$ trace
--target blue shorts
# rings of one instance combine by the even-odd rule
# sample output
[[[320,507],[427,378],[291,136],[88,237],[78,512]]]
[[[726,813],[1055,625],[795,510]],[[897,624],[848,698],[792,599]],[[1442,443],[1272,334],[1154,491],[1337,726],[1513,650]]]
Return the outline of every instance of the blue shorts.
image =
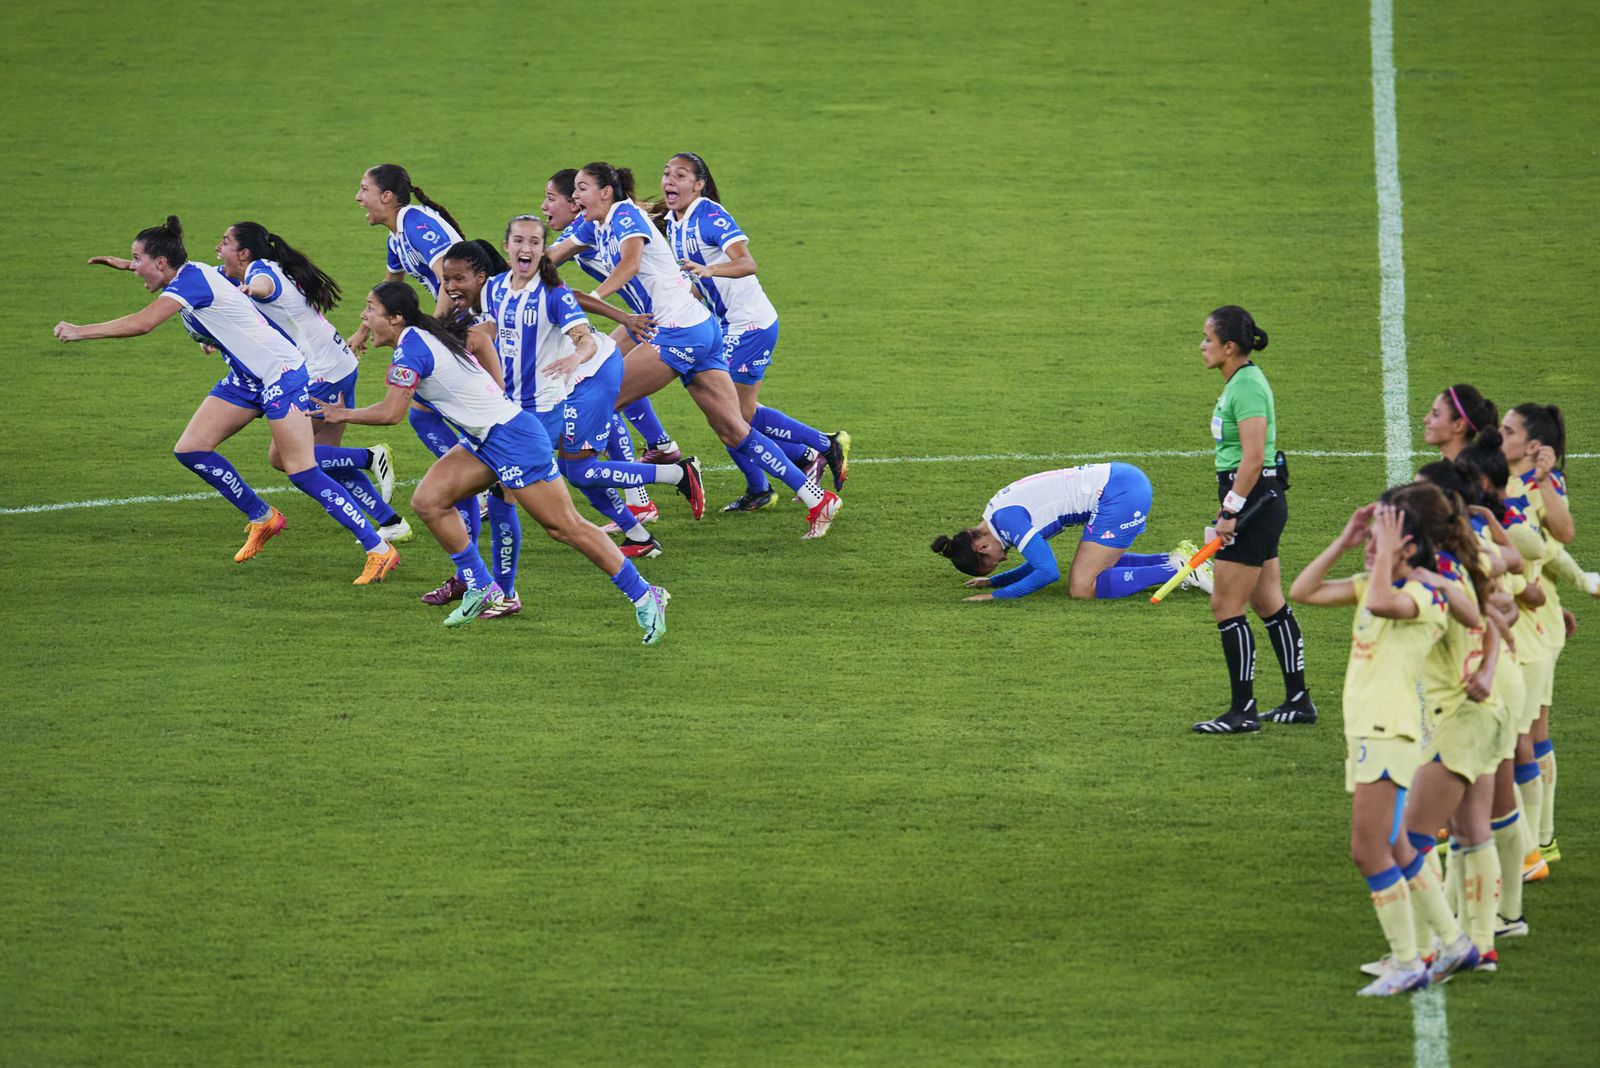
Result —
[[[1081,540],[1116,548],[1128,548],[1145,529],[1152,503],[1152,489],[1148,478],[1142,470],[1130,464],[1114,462],[1106,485],[1101,493],[1095,514],[1085,526]]]
[[[339,381],[330,381],[320,378],[308,384],[308,393],[312,398],[331,403],[341,403],[348,407],[355,407],[355,390],[359,369]]]
[[[231,376],[224,376],[208,393],[240,408],[252,409],[272,420],[283,419],[292,409],[310,413],[316,410],[309,397],[307,373],[302,366],[282,374],[276,382],[260,391],[243,388],[230,380]]]
[[[736,383],[753,384],[762,381],[770,363],[778,339],[779,325],[775,320],[771,326],[761,329],[748,329],[736,336],[728,336],[725,341],[724,354],[730,369],[730,375]]]
[[[520,489],[537,483],[556,480],[559,476],[553,456],[549,437],[541,421],[525,411],[508,421],[491,428],[483,441],[477,444],[469,435],[462,435],[460,444],[494,471],[499,482],[509,489]]]
[[[660,359],[676,372],[685,386],[698,374],[715,370],[728,371],[728,361],[724,355],[720,328],[715,319],[709,318],[696,326],[684,328],[660,329],[652,340],[660,354]]]
[[[589,448],[600,453],[608,448],[612,423],[624,368],[624,358],[615,351],[594,375],[578,384],[560,407],[561,420],[559,437],[555,438],[556,449],[568,452],[578,452]]]

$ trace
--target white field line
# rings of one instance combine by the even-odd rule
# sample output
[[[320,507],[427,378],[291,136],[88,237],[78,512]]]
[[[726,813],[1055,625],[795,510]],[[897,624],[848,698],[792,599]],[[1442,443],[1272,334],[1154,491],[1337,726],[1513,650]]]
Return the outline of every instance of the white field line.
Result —
[[[1377,232],[1381,282],[1380,327],[1387,482],[1393,485],[1411,477],[1410,421],[1407,413],[1408,381],[1405,327],[1405,286],[1402,205],[1398,158],[1392,0],[1372,0],[1370,22],[1372,98],[1377,206]],[[1436,985],[1412,996],[1414,1045],[1413,1054],[1417,1068],[1446,1068],[1450,1065],[1447,1008],[1443,988]]]
[[[1153,450],[1118,452],[995,453],[853,458],[850,466],[1012,461],[1043,462],[1075,461],[1088,462],[1166,458],[1195,459],[1213,457],[1213,450]],[[219,499],[215,490],[189,493],[106,498],[0,507],[0,516],[23,515],[87,509],[113,508],[155,503],[180,503]],[[1375,459],[1387,455],[1376,451],[1340,450],[1297,450],[1293,458],[1334,459]],[[276,484],[253,487],[260,496],[294,491],[293,485]],[[1571,453],[1567,461],[1600,459],[1600,453]],[[706,472],[729,472],[735,470],[734,464],[705,465]],[[1433,450],[1413,452],[1412,457],[1435,457]],[[398,486],[417,485],[419,479],[397,481]]]

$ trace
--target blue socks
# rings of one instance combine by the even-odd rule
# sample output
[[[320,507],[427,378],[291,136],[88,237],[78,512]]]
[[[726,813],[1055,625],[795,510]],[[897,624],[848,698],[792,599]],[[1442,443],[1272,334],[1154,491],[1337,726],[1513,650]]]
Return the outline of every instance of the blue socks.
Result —
[[[736,466],[743,474],[746,480],[747,494],[756,495],[768,492],[771,487],[764,471],[756,460],[740,454],[732,447],[728,447],[726,451]]]
[[[253,522],[264,520],[272,510],[242,478],[230,462],[215,451],[182,452],[174,452],[174,458],[209,484]]]
[[[1125,597],[1147,588],[1161,585],[1178,572],[1164,557],[1160,557],[1162,563],[1157,566],[1125,566],[1121,561],[1129,559],[1128,555],[1124,555],[1119,562],[1098,575],[1095,584],[1095,595],[1097,599],[1112,599]]]
[[[639,432],[649,446],[653,447],[672,440],[657,417],[649,398],[643,398],[624,408],[623,413],[627,419]]]
[[[369,449],[362,448],[322,445],[315,445],[315,458],[319,467],[326,470],[365,469],[371,461]]]
[[[753,426],[782,447],[786,443],[792,443],[802,448],[809,448],[818,452],[826,452],[830,445],[827,435],[791,417],[779,410],[764,406],[758,406],[752,420]]]
[[[752,428],[749,435],[730,451],[737,464],[742,459],[750,461],[759,469],[777,476],[785,485],[794,490],[808,508],[816,506],[822,500],[822,493],[816,485],[808,482],[802,469],[792,464],[784,453],[766,436]],[[740,463],[741,470],[748,470],[744,464]]]
[[[466,548],[460,552],[451,554],[451,560],[456,566],[458,576],[473,590],[486,590],[495,582],[489,569],[482,559],[475,543],[469,542]]]
[[[636,604],[649,595],[650,586],[638,572],[632,561],[625,558],[621,570],[610,578],[611,582],[632,602]]]
[[[305,494],[315,500],[337,521],[350,530],[368,552],[376,551],[383,543],[354,502],[341,491],[341,487],[319,468],[313,467],[301,472],[289,474],[290,481]]]
[[[1169,556],[1165,554],[1144,554],[1124,553],[1117,561],[1114,566],[1128,568],[1163,566],[1169,564]]]
[[[495,492],[491,491],[488,504],[488,518],[491,532],[494,580],[508,597],[515,597],[515,580],[522,536],[517,506],[514,501],[505,500]]]
[[[658,481],[657,465],[623,461],[588,459],[569,459],[563,458],[558,461],[559,469],[570,484],[580,487],[612,487],[625,488],[653,484]]]
[[[353,500],[381,526],[399,521],[399,516],[395,509],[383,500],[364,471],[348,469],[331,471],[330,475],[338,484],[346,488]]]

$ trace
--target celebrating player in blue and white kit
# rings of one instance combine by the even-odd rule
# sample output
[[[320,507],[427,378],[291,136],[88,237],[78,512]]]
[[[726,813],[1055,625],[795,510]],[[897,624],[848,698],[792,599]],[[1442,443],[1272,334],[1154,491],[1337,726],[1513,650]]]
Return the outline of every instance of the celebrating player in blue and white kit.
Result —
[[[594,451],[604,447],[613,417],[622,360],[609,338],[595,333],[545,256],[546,225],[535,216],[520,216],[507,223],[505,251],[511,262],[509,268],[489,279],[486,272],[492,266],[483,242],[464,242],[450,248],[442,264],[447,290],[459,305],[483,310],[483,321],[472,332],[490,337],[500,359],[506,395],[540,420],[559,455],[562,473],[583,492],[594,507],[629,535],[621,550],[626,557],[657,556],[660,548],[613,492],[624,486],[658,482],[676,483],[689,499],[696,519],[704,510],[698,463],[694,458],[664,466],[594,461]],[[491,498],[490,517],[497,580],[506,594],[505,606],[490,619],[521,610],[514,584],[521,529],[515,515]]]
[[[607,573],[634,605],[646,644],[655,644],[666,631],[666,591],[648,584],[602,532],[577,514],[554,461],[548,436],[539,421],[506,396],[495,381],[436,318],[423,313],[409,285],[385,281],[370,293],[362,320],[375,344],[395,349],[384,401],[355,410],[336,402],[316,402],[326,419],[380,425],[399,423],[415,398],[444,415],[461,435],[460,442],[430,468],[413,496],[413,507],[452,558],[469,590],[445,622],[448,628],[466,624],[503,597],[454,505],[457,501],[484,491],[497,482],[556,540],[572,546]]]
[[[443,314],[449,301],[443,292],[439,270],[446,249],[462,239],[459,227],[450,212],[415,185],[406,169],[398,164],[380,164],[364,172],[355,201],[364,209],[368,226],[383,226],[391,232],[388,239],[385,281],[399,281],[409,276],[421,284],[434,301],[434,316]],[[417,405],[409,413],[409,422],[421,442],[436,456],[443,456],[459,439],[446,420],[425,406]],[[457,582],[448,582],[422,596],[425,603],[443,605],[461,597],[464,591]],[[475,543],[480,532],[481,516],[478,501],[467,501],[460,504],[462,516]],[[368,334],[364,319],[349,341],[356,353],[364,351]]]
[[[553,174],[547,183],[541,210],[552,228],[559,234],[547,254],[556,266],[570,259],[597,282],[604,281],[611,268],[593,241],[593,224],[583,217],[572,195],[577,171],[569,167]],[[639,458],[642,462],[665,465],[680,461],[682,452],[660,421],[648,396],[633,402],[614,418],[606,452],[614,460],[631,461],[636,458],[627,425],[631,423],[646,441],[646,451]],[[624,312],[607,302],[594,300],[587,292],[574,291],[584,312],[608,318],[620,324],[609,334],[624,358],[639,340],[650,340],[656,329],[649,311],[649,296],[637,278],[618,292],[629,311]],[[659,518],[660,511],[643,487],[631,487],[622,491],[629,510],[640,523],[650,523]],[[609,531],[620,527],[614,523],[602,528]]]
[[[112,321],[84,326],[58,322],[53,333],[62,341],[141,336],[177,313],[193,338],[222,355],[228,370],[196,411],[174,448],[175,458],[220,492],[247,517],[247,541],[234,557],[239,563],[249,559],[286,526],[286,518],[257,495],[215,448],[261,415],[267,418],[273,442],[291,481],[356,536],[367,552],[366,564],[355,585],[379,581],[398,564],[398,551],[382,541],[344,491],[317,467],[304,360],[299,350],[264,318],[249,298],[219,272],[188,261],[178,217],[169,215],[165,224],[140,231],[131,245],[131,259],[97,257],[89,261],[134,272],[157,298],[140,311]]]
[[[683,151],[667,161],[661,178],[671,250],[683,268],[696,279],[696,287],[717,317],[724,337],[724,351],[744,419],[778,444],[793,461],[812,465],[807,474],[819,479],[824,463],[831,471],[835,490],[841,490],[848,475],[849,434],[841,431],[829,436],[776,409],[759,404],[758,395],[778,340],[778,315],[756,276],[757,266],[749,251],[749,238],[721,204],[717,186],[701,156]],[[777,498],[761,468],[734,455],[747,481],[746,492],[722,511],[754,511],[771,506]]]
[[[339,300],[339,288],[336,282],[285,240],[256,222],[238,222],[227,230],[215,248],[223,273],[255,301],[259,310],[295,344],[305,358],[311,396],[354,403],[358,364],[349,347],[325,316]],[[370,516],[383,540],[393,543],[409,540],[412,534],[408,523],[387,503],[395,482],[389,446],[379,444],[369,449],[341,447],[344,425],[314,422],[317,463],[350,492],[350,496]],[[268,455],[274,467],[283,470],[283,460],[274,445]],[[368,476],[369,470],[378,479],[380,490]]]
[[[1023,597],[1060,579],[1060,568],[1047,542],[1067,527],[1082,526],[1083,532],[1068,575],[1069,593],[1074,598],[1117,599],[1167,582],[1195,550],[1192,545],[1181,545],[1171,554],[1136,554],[1124,552],[1146,528],[1153,495],[1148,477],[1134,465],[1113,462],[1049,471],[1025,477],[1005,487],[988,502],[981,525],[933,540],[931,550],[949,558],[959,571],[976,577],[964,584],[972,588],[989,588],[994,592],[967,597],[970,602]],[[1024,564],[988,579],[1013,548],[1024,556]],[[1184,583],[1207,588],[1211,578],[1203,567]]]
[[[654,341],[637,345],[626,357],[619,402],[623,406],[655,392],[677,376],[725,446],[736,458],[761,466],[787,484],[808,507],[806,538],[822,538],[843,505],[837,493],[822,490],[769,438],[753,428],[741,414],[715,319],[695,297],[691,283],[672,255],[665,238],[632,200],[632,174],[595,161],[580,169],[574,183],[574,196],[589,221],[595,223],[594,246],[602,251],[613,268],[591,295],[602,301],[636,278],[644,284],[658,329]]]

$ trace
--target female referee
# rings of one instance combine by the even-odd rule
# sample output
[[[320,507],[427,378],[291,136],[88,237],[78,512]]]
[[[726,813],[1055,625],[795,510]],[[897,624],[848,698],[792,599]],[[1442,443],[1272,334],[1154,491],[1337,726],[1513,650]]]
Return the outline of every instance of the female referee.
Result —
[[[1268,381],[1249,355],[1267,347],[1268,337],[1245,308],[1229,305],[1214,310],[1205,321],[1200,346],[1205,368],[1219,370],[1225,384],[1210,420],[1221,508],[1215,526],[1216,534],[1231,539],[1216,555],[1211,607],[1219,630],[1231,685],[1231,704],[1223,715],[1193,725],[1198,734],[1228,734],[1260,731],[1260,719],[1253,690],[1255,639],[1244,610],[1247,603],[1265,623],[1283,673],[1287,699],[1263,718],[1278,723],[1316,723],[1316,711],[1305,683],[1304,644],[1298,622],[1283,596],[1278,554],[1279,540],[1288,519],[1286,471],[1276,444],[1275,404]],[[1238,515],[1268,494],[1272,495],[1235,536]]]
[[[132,243],[130,260],[100,256],[88,261],[134,272],[157,298],[141,310],[112,321],[82,326],[61,321],[53,332],[62,341],[141,336],[177,313],[193,338],[223,356],[228,371],[202,401],[174,448],[175,458],[218,491],[247,517],[247,540],[233,559],[246,562],[286,526],[286,518],[257,495],[216,448],[259,416],[266,416],[273,443],[292,482],[352,533],[366,550],[366,564],[354,584],[380,582],[398,563],[398,551],[384,542],[346,495],[316,464],[304,357],[222,273],[189,262],[178,217],[169,215],[164,224],[141,230]]]
[[[835,491],[841,491],[848,474],[849,433],[841,431],[828,435],[774,408],[759,404],[759,392],[776,347],[779,330],[778,315],[756,276],[757,265],[749,250],[749,239],[720,202],[718,189],[703,158],[692,152],[681,152],[667,160],[661,179],[671,249],[681,266],[696,279],[696,287],[718,318],[724,339],[724,352],[739,400],[741,416],[780,446],[792,460],[809,465],[808,475],[819,480],[824,463],[830,471]],[[746,492],[722,511],[754,511],[771,506],[777,499],[761,467],[740,462],[747,484]]]
[[[1040,473],[1015,481],[996,494],[985,507],[983,523],[950,536],[940,535],[931,544],[932,551],[950,559],[959,572],[974,576],[965,586],[994,591],[965,598],[973,602],[1023,597],[1060,579],[1060,568],[1047,541],[1071,525],[1084,528],[1068,574],[1068,590],[1073,599],[1117,599],[1168,581],[1196,549],[1182,545],[1171,554],[1134,554],[1125,552],[1145,528],[1152,502],[1151,482],[1139,468],[1126,463],[1101,463]],[[1025,563],[992,578],[988,577],[1014,547],[1022,553]],[[1184,582],[1206,588],[1210,581],[1208,563]]]
[[[634,606],[645,644],[655,644],[666,631],[667,592],[646,582],[603,533],[578,514],[556,468],[547,434],[539,421],[506,396],[496,382],[436,318],[423,313],[411,288],[401,282],[384,282],[370,293],[362,319],[376,345],[394,348],[386,397],[376,404],[353,410],[337,402],[316,402],[326,419],[383,426],[400,422],[415,395],[443,414],[461,433],[461,441],[430,468],[413,496],[413,507],[452,558],[469,590],[444,624],[453,628],[472,621],[503,596],[466,530],[454,503],[499,483],[556,540],[572,546],[603,571]]]
[[[580,169],[574,183],[574,197],[587,219],[595,224],[594,240],[612,269],[591,295],[601,301],[636,279],[644,284],[659,331],[652,342],[639,344],[626,356],[618,406],[624,407],[657,391],[677,376],[727,449],[737,457],[763,467],[790,487],[808,508],[806,539],[823,538],[844,504],[836,492],[824,491],[771,440],[742,417],[716,322],[693,294],[692,286],[667,247],[666,239],[632,200],[633,174],[600,161]]]

